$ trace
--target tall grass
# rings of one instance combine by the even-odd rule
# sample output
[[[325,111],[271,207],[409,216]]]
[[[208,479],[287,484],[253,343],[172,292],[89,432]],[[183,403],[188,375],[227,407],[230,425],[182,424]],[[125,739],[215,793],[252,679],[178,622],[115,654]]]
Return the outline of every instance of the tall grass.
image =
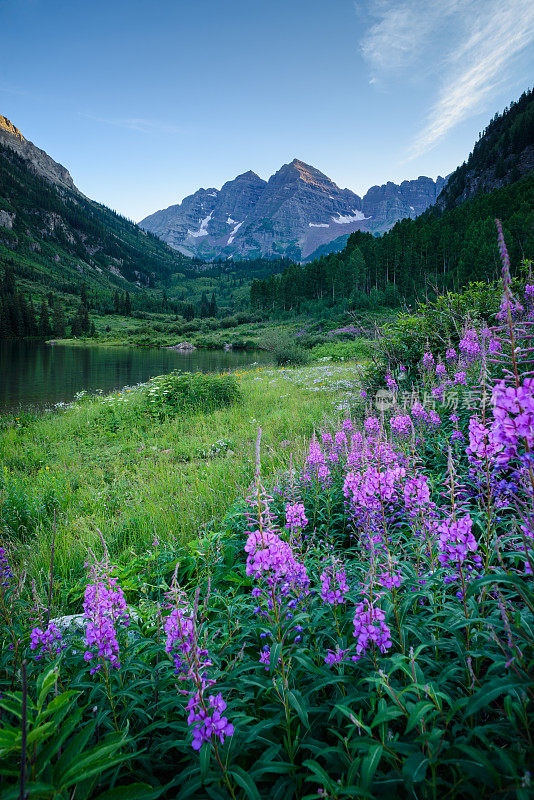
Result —
[[[187,543],[198,539],[214,517],[222,514],[235,499],[245,493],[255,473],[251,457],[258,424],[264,428],[266,476],[289,467],[289,441],[295,458],[312,432],[329,416],[335,416],[340,388],[358,380],[353,365],[312,367],[302,370],[260,370],[236,373],[241,401],[206,412],[203,408],[150,402],[142,391],[119,392],[104,398],[82,398],[71,408],[62,412],[3,421],[0,436],[0,524],[3,538],[11,542],[17,560],[33,577],[48,570],[54,513],[57,532],[55,558],[57,576],[75,580],[81,574],[89,549],[95,546],[102,532],[113,559],[126,560],[134,553],[145,549],[153,541]],[[155,395],[161,400],[161,382]],[[224,448],[215,446],[223,439]]]

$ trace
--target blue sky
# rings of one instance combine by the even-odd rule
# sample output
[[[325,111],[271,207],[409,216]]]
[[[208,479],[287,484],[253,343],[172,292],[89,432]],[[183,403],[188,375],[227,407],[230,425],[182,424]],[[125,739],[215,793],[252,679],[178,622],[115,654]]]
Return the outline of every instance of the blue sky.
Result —
[[[201,188],[216,187],[250,168],[265,178],[295,156],[317,167],[339,184],[362,194],[373,184],[448,173],[466,158],[479,132],[492,117],[531,84],[534,73],[534,2],[525,0],[218,0],[0,0],[0,110],[30,139],[67,167],[81,191],[136,220]]]

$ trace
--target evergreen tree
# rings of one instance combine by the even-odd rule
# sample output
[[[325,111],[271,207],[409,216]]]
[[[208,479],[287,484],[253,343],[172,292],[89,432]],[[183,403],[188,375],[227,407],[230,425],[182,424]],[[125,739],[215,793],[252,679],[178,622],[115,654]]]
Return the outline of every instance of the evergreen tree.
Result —
[[[55,337],[60,338],[64,338],[66,335],[65,317],[63,308],[60,302],[55,302],[52,313],[52,332]]]
[[[38,333],[41,338],[46,338],[50,336],[52,332],[50,321],[47,301],[43,298],[41,303],[40,310],[38,329]]]
[[[209,316],[209,304],[206,293],[204,290],[201,297],[200,314],[201,318],[205,318],[205,317]]]
[[[212,296],[209,304],[208,315],[208,316],[212,317],[216,317],[217,315],[217,306],[215,297],[215,293],[213,291]]]

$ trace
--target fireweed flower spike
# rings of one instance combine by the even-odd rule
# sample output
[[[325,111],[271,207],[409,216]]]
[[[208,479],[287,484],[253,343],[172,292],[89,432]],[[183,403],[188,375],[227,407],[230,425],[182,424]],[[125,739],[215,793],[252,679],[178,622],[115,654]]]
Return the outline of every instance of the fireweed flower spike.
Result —
[[[357,661],[365,655],[369,644],[375,646],[384,654],[392,645],[390,629],[385,622],[385,613],[378,607],[373,606],[367,599],[357,605],[353,621],[354,627],[354,632],[353,634],[357,641],[356,646],[356,655],[351,657],[353,661]]]
[[[117,636],[117,626],[129,626],[129,615],[123,592],[117,581],[112,575],[115,567],[109,564],[107,557],[103,562],[94,561],[90,566],[90,582],[85,591],[84,600],[84,615],[86,622],[86,651],[83,658],[88,662],[92,662],[96,658],[100,662],[95,666],[91,666],[90,673],[94,675],[104,664],[117,669],[120,668],[119,653],[119,644]]]
[[[199,645],[196,618],[199,596],[199,589],[192,609],[189,603],[187,597],[177,583],[175,571],[170,590],[167,594],[168,606],[172,611],[165,621],[166,642],[165,649],[173,658],[176,673],[181,681],[189,681],[194,688],[184,692],[190,696],[185,710],[189,712],[187,721],[193,732],[192,748],[199,751],[204,743],[213,743],[216,753],[217,741],[223,744],[225,737],[234,734],[234,727],[222,713],[227,708],[221,694],[209,694],[207,690],[216,682],[208,677],[208,672],[212,664],[207,650]]]
[[[346,602],[346,594],[350,591],[346,579],[345,567],[335,561],[327,566],[320,575],[321,585],[321,598],[324,603],[332,605],[339,605]]]
[[[304,505],[302,503],[288,504],[286,506],[286,528],[290,530],[302,529],[309,523],[305,513]]]

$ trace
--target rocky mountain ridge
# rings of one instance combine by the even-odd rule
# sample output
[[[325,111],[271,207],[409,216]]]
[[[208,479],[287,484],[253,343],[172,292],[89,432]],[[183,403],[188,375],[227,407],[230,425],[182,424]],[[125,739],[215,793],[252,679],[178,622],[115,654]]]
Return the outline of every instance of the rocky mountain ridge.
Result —
[[[33,171],[59,187],[66,188],[73,191],[78,191],[68,170],[60,164],[53,160],[48,154],[26,139],[15,125],[10,122],[5,116],[0,115],[0,143],[12,149],[23,157]]]
[[[398,185],[391,182],[370,188],[363,198],[348,189],[342,189],[322,172],[298,159],[282,166],[267,182],[251,170],[224,184],[220,190],[215,188],[201,189],[177,204],[148,216],[139,223],[141,227],[155,234],[183,253],[208,260],[234,258],[278,257],[283,256],[305,262],[330,243],[339,250],[350,234],[357,229],[379,233],[389,229],[399,219],[407,217],[414,218],[435,202],[447,179],[440,177],[435,181],[425,176]]]

